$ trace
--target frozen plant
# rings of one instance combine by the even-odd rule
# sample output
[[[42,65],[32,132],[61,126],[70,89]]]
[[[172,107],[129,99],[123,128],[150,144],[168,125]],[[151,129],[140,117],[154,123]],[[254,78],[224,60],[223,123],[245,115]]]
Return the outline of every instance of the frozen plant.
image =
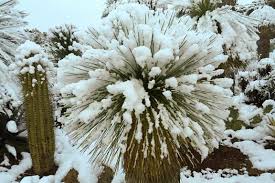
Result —
[[[271,39],[275,38],[275,9],[269,6],[265,5],[264,6],[260,6],[251,13],[250,16],[251,17],[258,19],[261,23],[260,22],[259,33],[260,39],[258,42],[258,54],[260,58],[265,58],[269,57],[270,47],[271,49],[271,42],[270,44]]]
[[[27,41],[17,48],[16,63],[11,65],[15,73],[19,76],[21,83],[24,102],[23,104],[24,108],[26,124],[28,132],[28,142],[33,164],[33,171],[39,175],[43,175],[51,173],[54,169],[54,153],[55,149],[54,124],[53,108],[49,88],[49,74],[53,67],[52,61],[50,62],[40,46],[30,41]]]
[[[27,23],[23,21],[23,19],[26,15],[24,12],[16,10],[14,7],[17,3],[17,0],[0,0],[0,43],[1,41],[0,48],[0,58],[1,62],[3,62],[7,65],[9,65],[14,59],[15,51],[17,47],[21,42],[22,44],[23,36],[18,29],[26,24]]]
[[[247,71],[243,71],[239,72],[237,76],[239,85],[241,89],[242,93],[243,91],[247,97],[246,99],[246,103],[255,105],[259,107],[261,107],[265,100],[271,99],[275,100],[275,63],[274,58],[270,57],[272,58],[265,58],[260,60],[260,61],[250,64]]]
[[[42,47],[48,47],[49,42],[48,38],[48,34],[46,32],[42,32],[36,28],[32,28],[34,29],[24,29],[24,30],[28,36],[29,40],[33,41],[34,42],[37,44],[42,45]]]
[[[16,158],[11,155],[6,147],[6,145],[15,147],[17,152],[18,152],[17,157],[20,156],[20,152],[27,152],[26,143],[26,138],[18,136],[22,129],[22,128],[17,128],[17,124],[20,127],[23,125],[21,105],[22,104],[20,95],[19,90],[20,92],[20,87],[18,87],[17,82],[14,78],[10,73],[8,68],[5,64],[0,62],[0,150],[0,162],[2,162],[5,154],[9,158]]]
[[[194,1],[192,4],[190,11],[190,15],[193,17],[201,17],[205,15],[207,11],[214,11],[217,7],[217,3],[213,2],[211,1],[213,0],[201,0],[199,1]]]
[[[224,69],[226,76],[231,76],[235,69],[246,65],[246,62],[251,60],[257,58],[257,40],[259,39],[257,27],[259,22],[253,18],[247,16],[235,11],[231,6],[222,6],[223,1],[206,0],[195,0],[188,3],[181,5],[174,5],[174,6],[179,12],[178,16],[187,15],[192,16],[195,23],[194,27],[200,31],[211,31],[221,37],[223,41],[223,45],[225,53],[230,56],[227,63],[223,64],[220,68]],[[171,2],[172,6],[177,3],[177,0]]]
[[[57,62],[65,57],[71,53],[78,56],[81,55],[81,51],[76,47],[74,45],[79,42],[79,40],[76,34],[76,26],[67,24],[63,26],[57,26],[53,29],[50,30],[49,37],[49,46],[50,52],[53,58],[53,60]]]
[[[219,64],[225,62],[227,58],[223,53],[221,42],[212,32],[200,32],[191,30],[190,17],[177,18],[174,11],[153,12],[146,5],[128,4],[117,7],[101,24],[91,30],[92,49],[85,52],[82,57],[70,56],[59,62],[58,75],[58,87],[60,87],[63,98],[61,102],[68,108],[65,115],[66,129],[73,141],[81,149],[89,153],[92,160],[106,164],[119,165],[123,164],[126,174],[126,182],[179,182],[179,169],[184,166],[194,167],[214,149],[218,147],[225,127],[224,120],[228,115],[227,109],[230,104],[228,95],[232,95],[229,89],[232,83],[231,79],[213,79],[213,77],[221,73],[221,70],[216,70]]]

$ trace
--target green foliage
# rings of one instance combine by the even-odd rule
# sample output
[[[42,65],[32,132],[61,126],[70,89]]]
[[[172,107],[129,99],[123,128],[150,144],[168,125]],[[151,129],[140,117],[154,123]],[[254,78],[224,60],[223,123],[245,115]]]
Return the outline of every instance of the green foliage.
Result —
[[[242,121],[237,118],[239,118],[239,114],[238,109],[237,109],[233,107],[232,107],[228,110],[230,110],[230,114],[228,120],[227,122],[226,120],[226,129],[238,130],[243,129],[241,128],[247,125]]]
[[[57,62],[62,59],[66,57],[68,55],[72,53],[73,54],[79,56],[81,55],[81,51],[78,49],[74,47],[74,44],[79,42],[79,40],[77,36],[75,35],[76,31],[76,27],[72,25],[67,25],[67,24],[63,26],[58,26],[51,30],[50,32],[49,45],[50,49],[50,53],[53,57],[53,60]]]
[[[217,7],[217,5],[210,0],[202,0],[198,2],[194,2],[193,1],[192,6],[190,10],[190,16],[193,17],[197,17],[199,18],[205,15],[208,11],[210,12],[216,9]]]

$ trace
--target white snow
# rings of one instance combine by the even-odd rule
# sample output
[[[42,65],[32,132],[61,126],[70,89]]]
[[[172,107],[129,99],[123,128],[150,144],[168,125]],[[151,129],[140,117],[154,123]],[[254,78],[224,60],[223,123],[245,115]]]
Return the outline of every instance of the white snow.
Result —
[[[17,133],[18,131],[17,126],[15,121],[11,120],[12,121],[9,121],[6,125],[7,130],[12,133]]]
[[[48,72],[53,69],[53,63],[49,61],[46,54],[41,46],[35,43],[28,40],[26,42],[18,47],[16,51],[17,52],[16,57],[16,62],[10,65],[11,68],[15,74],[24,74],[29,72],[29,73],[33,74],[35,71],[35,69],[42,72]],[[35,68],[33,63],[37,63],[37,67]]]
[[[11,183],[16,181],[17,177],[21,174],[23,174],[26,170],[30,169],[32,165],[32,161],[30,155],[31,154],[26,153],[22,153],[23,159],[20,161],[19,165],[14,165],[6,172],[0,172],[0,177],[1,183]]]
[[[6,144],[5,147],[7,148],[8,152],[12,154],[16,159],[17,157],[17,153],[15,147],[14,147],[10,145]]]
[[[160,67],[152,67],[150,73],[149,71],[149,76],[153,78],[154,77],[160,74],[161,72],[161,71]]]
[[[137,63],[143,68],[145,67],[146,63],[152,56],[151,50],[148,47],[142,46],[138,47],[137,47],[132,50],[134,51],[132,51],[135,57]]]
[[[166,83],[165,87],[169,87],[176,88],[178,86],[178,82],[176,78],[174,77],[170,77],[172,78],[169,78],[165,80],[165,85]]]
[[[196,109],[204,113],[209,114],[210,112],[210,111],[209,107],[202,103],[198,102],[198,104],[197,102],[195,106],[196,108]]]
[[[168,90],[165,91],[161,93],[169,100],[170,100],[174,99],[172,97],[172,92]]]
[[[167,64],[172,60],[174,59],[173,50],[172,50],[168,48],[164,48],[166,49],[162,49],[158,51],[158,52],[154,54],[154,59],[158,62],[158,66],[163,66]]]
[[[260,126],[252,129],[243,129],[235,131],[233,130],[226,130],[225,133],[226,135],[230,135],[234,138],[240,139],[243,140],[256,140],[256,141],[264,139],[268,134],[266,130]]]
[[[257,9],[250,14],[251,17],[258,19],[263,23],[261,24],[267,24],[267,25],[269,24],[274,25],[275,23],[275,9],[274,9],[271,7],[266,5],[262,7]]]
[[[252,163],[254,168],[256,168],[260,170],[274,170],[275,168],[275,160],[274,162],[275,156],[275,151],[271,149],[265,149],[262,144],[259,144],[252,141],[244,141],[240,142],[236,142],[232,145],[235,147],[241,150],[241,152],[247,155],[248,155],[249,159]]]
[[[204,173],[193,172],[194,176],[185,176],[183,171],[181,178],[181,182],[196,183],[250,183],[254,182],[261,183],[274,183],[275,181],[275,174],[267,173],[262,174],[259,176],[250,176],[246,174],[247,175],[235,175],[228,177],[222,177],[222,171],[217,173],[207,172],[203,174]]]
[[[123,82],[118,82],[112,85],[108,85],[107,88],[108,92],[115,95],[116,94],[123,94],[125,98],[125,100],[122,107],[127,110],[131,111],[136,110],[134,111],[138,114],[141,114],[145,109],[145,107],[142,101],[146,96],[147,95],[143,87],[139,81],[134,79],[129,81]]]

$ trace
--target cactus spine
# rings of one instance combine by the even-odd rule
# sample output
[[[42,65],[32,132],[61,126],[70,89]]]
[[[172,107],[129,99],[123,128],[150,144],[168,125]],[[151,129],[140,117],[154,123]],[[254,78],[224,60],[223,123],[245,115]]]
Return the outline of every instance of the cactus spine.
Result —
[[[22,85],[23,94],[24,98],[24,103],[25,115],[28,133],[28,139],[29,147],[32,159],[33,166],[33,170],[36,174],[40,175],[44,175],[50,173],[54,168],[54,153],[55,149],[54,128],[54,123],[53,110],[48,87],[47,72],[46,73],[48,61],[39,51],[34,52],[32,50],[18,60],[21,67],[19,74]],[[31,42],[27,43],[29,44],[32,43],[36,48],[40,48],[39,46]],[[25,47],[22,45],[23,49]]]

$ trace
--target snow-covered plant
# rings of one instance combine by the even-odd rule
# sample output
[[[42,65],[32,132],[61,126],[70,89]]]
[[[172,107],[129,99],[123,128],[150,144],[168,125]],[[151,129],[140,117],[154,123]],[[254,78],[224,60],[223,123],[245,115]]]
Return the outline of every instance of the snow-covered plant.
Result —
[[[259,107],[261,107],[265,100],[271,99],[275,100],[275,62],[274,58],[266,58],[262,59],[258,62],[253,63],[248,66],[248,71],[240,71],[237,77],[238,79],[238,83],[241,89],[241,91],[245,93],[246,97],[246,103],[255,105]]]
[[[211,0],[199,0],[201,1],[197,1],[193,2],[190,10],[190,16],[195,17],[199,17],[199,18],[205,15],[207,11],[211,11],[210,12],[216,9],[217,7],[217,3],[216,3]]]
[[[0,58],[1,62],[3,62],[8,65],[9,64],[14,60],[14,57],[15,51],[17,47],[22,41],[23,37],[21,33],[20,33],[18,29],[26,24],[27,23],[23,21],[23,18],[27,15],[24,13],[13,8],[17,4],[17,0],[1,0],[0,3],[0,43],[1,41],[0,48]]]
[[[63,26],[57,26],[53,29],[50,30],[49,37],[49,50],[53,58],[53,60],[57,62],[65,57],[71,53],[75,55],[81,55],[81,51],[76,47],[73,45],[79,42],[79,40],[76,34],[76,26],[67,24]]]
[[[28,36],[29,40],[31,40],[31,41],[36,43],[37,44],[42,45],[42,47],[48,47],[48,36],[46,32],[42,32],[36,28],[32,29],[26,29],[24,30]]]
[[[258,42],[258,54],[260,58],[265,58],[269,57],[270,47],[271,47],[270,40],[274,38],[275,38],[275,9],[272,8],[272,7],[265,5],[264,6],[260,6],[251,13],[250,16],[251,17],[258,19],[260,21],[259,34],[260,38]]]
[[[201,31],[211,31],[221,37],[224,43],[224,50],[226,54],[230,56],[229,62],[220,67],[225,70],[225,75],[231,75],[240,65],[242,66],[246,65],[246,61],[257,58],[257,41],[259,38],[257,31],[258,22],[254,19],[237,12],[233,10],[231,6],[222,6],[223,2],[222,1],[200,0],[195,0],[190,4],[186,3],[181,6],[180,5],[174,6],[178,9],[183,9],[179,12],[179,16],[184,15],[190,15],[194,17],[193,20],[195,20],[195,28]]]
[[[30,41],[27,41],[17,49],[16,62],[10,67],[13,67],[15,73],[19,76],[22,86],[22,90],[24,101],[24,110],[28,133],[28,139],[29,147],[32,159],[33,167],[34,172],[39,175],[45,175],[54,169],[54,152],[55,148],[54,131],[54,123],[53,108],[48,87],[48,78],[49,72],[53,67],[52,61],[50,62],[40,46]]]
[[[18,87],[17,82],[14,78],[10,73],[8,67],[4,63],[0,62],[0,142],[1,140],[0,147],[0,161],[2,161],[5,155],[11,158],[15,159],[8,150],[6,145],[13,146],[20,155],[21,151],[26,152],[27,148],[26,147],[27,143],[26,142],[26,138],[17,136],[22,130],[21,126],[23,126],[22,114],[21,105],[22,104],[20,96],[20,87]]]
[[[7,66],[3,63],[0,62],[0,113],[3,113],[9,116],[12,116],[12,111],[16,108],[21,104],[20,99],[19,90],[20,90],[17,84],[17,81],[13,79],[9,72],[9,70]]]
[[[233,11],[225,7],[223,8],[219,8],[211,12],[205,16],[200,18],[198,21],[198,30],[205,30],[209,29],[216,33],[221,35],[224,41],[225,51],[230,57],[244,61],[256,58],[257,52],[257,41],[259,38],[257,34],[257,23],[255,20]]]
[[[18,81],[10,74],[9,69],[4,63],[0,62],[0,114],[3,114],[1,115],[6,116],[6,119],[10,119],[12,116],[16,116],[15,111],[19,111],[19,108],[22,103],[21,101],[20,94],[20,88],[18,85]],[[6,123],[9,121],[3,121],[0,119],[1,122]]]
[[[175,12],[153,12],[146,5],[129,4],[118,7],[99,25],[93,29],[89,39],[93,40],[92,49],[85,52],[82,57],[70,56],[59,62],[58,77],[59,86],[63,97],[62,103],[69,108],[66,113],[66,123],[68,132],[74,143],[78,145],[80,149],[89,153],[92,160],[102,162],[107,165],[113,163],[117,165],[123,162],[127,181],[132,182],[178,182],[179,170],[182,166],[194,167],[214,149],[218,147],[225,127],[224,120],[228,115],[227,109],[230,103],[227,97],[232,93],[227,89],[232,83],[230,79],[213,79],[213,76],[220,74],[222,70],[215,70],[219,64],[226,61],[220,40],[212,32],[199,32],[191,29],[189,17],[176,18]]]

